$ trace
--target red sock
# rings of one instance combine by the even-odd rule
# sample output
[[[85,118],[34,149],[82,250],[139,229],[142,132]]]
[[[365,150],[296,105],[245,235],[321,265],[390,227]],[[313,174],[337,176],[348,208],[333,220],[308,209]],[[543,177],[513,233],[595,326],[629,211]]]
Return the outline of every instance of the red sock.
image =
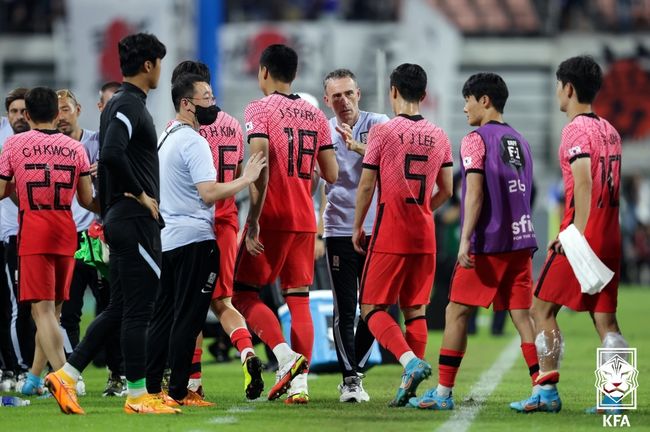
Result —
[[[244,349],[248,348],[253,349],[252,339],[251,335],[247,329],[242,327],[236,329],[230,334],[230,338],[233,345],[241,354]]]
[[[280,324],[278,320],[269,307],[264,304],[259,297],[259,293],[255,291],[235,291],[232,300],[233,305],[244,317],[250,329],[268,346],[272,348],[285,341],[282,335]]]
[[[537,354],[536,347],[534,343],[522,343],[521,348],[525,361],[529,369],[529,373],[531,377],[532,382],[533,386],[539,374],[539,367]]]
[[[371,332],[378,342],[389,351],[399,360],[402,355],[407,352],[412,351],[405,339],[400,327],[388,313],[382,310],[375,310],[366,316],[366,322]]]
[[[291,315],[291,346],[293,350],[305,356],[310,363],[311,361],[314,338],[314,331],[312,317],[310,311],[308,293],[286,294],[285,299]]]
[[[423,359],[425,354],[428,332],[426,318],[425,316],[420,316],[405,321],[406,332],[405,333],[405,339],[411,349],[418,358]]]
[[[190,371],[191,372],[190,379],[197,379],[201,378],[201,364],[202,348],[195,348],[192,360]]]
[[[464,353],[465,352],[441,348],[439,355],[439,384],[450,388],[454,387],[456,375],[459,369]]]

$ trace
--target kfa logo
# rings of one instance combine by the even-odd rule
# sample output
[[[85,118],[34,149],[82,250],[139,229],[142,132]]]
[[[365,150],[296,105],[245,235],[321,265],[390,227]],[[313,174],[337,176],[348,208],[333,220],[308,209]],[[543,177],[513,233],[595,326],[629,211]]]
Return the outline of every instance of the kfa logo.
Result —
[[[501,156],[504,163],[512,165],[516,168],[520,168],[524,166],[524,159],[520,143],[517,139],[511,136],[504,136],[501,140]]]
[[[367,143],[368,130],[360,133],[360,140],[362,144],[366,145]]]
[[[595,370],[596,380],[596,397],[597,409],[602,410],[635,410],[637,403],[638,374],[637,365],[636,348],[597,348],[597,369]]]
[[[605,414],[603,417],[603,422],[602,427],[631,427],[629,419],[627,415],[615,414],[609,415]]]

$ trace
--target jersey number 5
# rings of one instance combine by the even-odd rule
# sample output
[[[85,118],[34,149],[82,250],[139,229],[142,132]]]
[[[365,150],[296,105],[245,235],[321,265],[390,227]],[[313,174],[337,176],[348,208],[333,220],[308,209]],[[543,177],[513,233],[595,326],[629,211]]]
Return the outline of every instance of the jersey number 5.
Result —
[[[297,176],[302,179],[310,180],[314,164],[315,151],[317,144],[317,132],[309,130],[298,129],[298,146],[297,161],[294,161],[294,148],[295,144],[293,128],[283,128],[284,132],[287,134],[288,142],[288,177],[294,177],[294,170],[298,172]],[[303,172],[303,157],[309,157],[308,170]],[[305,147],[305,137],[311,138],[311,147]]]
[[[409,197],[405,199],[406,203],[413,204],[422,205],[424,202],[426,187],[426,174],[419,174],[411,172],[411,162],[428,162],[428,156],[426,155],[406,154],[404,164],[404,171],[405,179],[410,180],[417,180],[420,184],[419,190],[417,198]]]
[[[60,199],[61,189],[73,189],[76,170],[75,165],[63,165],[55,164],[52,170],[59,171],[69,172],[69,180],[64,182],[54,182],[54,192],[53,203],[45,202],[35,202],[34,189],[41,188],[49,188],[51,184],[51,176],[50,169],[48,164],[26,164],[24,167],[26,171],[32,170],[43,171],[44,177],[42,181],[34,181],[26,183],[27,193],[29,204],[31,210],[61,210],[70,210],[71,206],[68,204],[61,204]],[[38,201],[48,201],[39,199]]]

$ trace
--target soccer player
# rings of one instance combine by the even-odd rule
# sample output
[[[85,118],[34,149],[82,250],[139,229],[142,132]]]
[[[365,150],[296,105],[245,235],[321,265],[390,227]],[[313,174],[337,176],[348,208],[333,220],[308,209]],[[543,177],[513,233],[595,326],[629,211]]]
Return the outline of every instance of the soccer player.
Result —
[[[110,248],[110,270],[111,290],[109,306],[92,322],[84,337],[63,367],[46,377],[46,382],[64,413],[79,414],[83,412],[76,399],[74,386],[80,374],[90,362],[110,334],[120,330],[128,393],[124,408],[125,413],[156,414],[169,414],[180,413],[178,409],[166,406],[157,396],[148,394],[145,387],[146,363],[146,332],[153,310],[155,296],[159,285],[161,258],[160,230],[164,223],[158,212],[159,188],[159,173],[156,132],[152,119],[146,107],[147,93],[158,86],[162,61],[167,49],[154,35],[139,33],[127,36],[118,43],[120,66],[124,79],[119,91],[110,99],[102,112],[100,123],[100,160],[98,169],[99,193],[105,238]]]
[[[337,180],[338,168],[326,117],[321,111],[291,92],[291,84],[296,74],[298,57],[294,50],[284,45],[275,44],[268,47],[261,53],[258,77],[259,85],[265,97],[250,103],[244,113],[251,153],[262,151],[268,161],[268,166],[257,181],[250,186],[251,203],[242,242],[239,248],[235,270],[233,304],[244,316],[251,329],[272,349],[279,362],[277,381],[267,396],[271,400],[278,398],[291,387],[286,403],[308,403],[307,369],[313,344],[313,325],[309,308],[309,287],[313,280],[316,225],[311,190],[312,173],[317,161],[321,177],[331,184]],[[259,288],[272,283],[279,277],[291,316],[291,349],[285,341],[278,320],[273,313],[259,298]]]
[[[72,200],[76,189],[80,205],[92,211],[99,211],[97,202],[94,198],[89,173],[89,162],[83,146],[78,142],[58,132],[54,127],[58,114],[57,94],[49,88],[36,87],[25,94],[26,117],[32,130],[9,138],[0,157],[0,196],[5,194],[8,182],[15,178],[21,220],[18,237],[19,275],[19,288],[20,302],[31,302],[32,315],[36,324],[36,346],[33,365],[44,365],[46,360],[55,368],[62,367],[65,361],[62,335],[59,328],[59,319],[63,301],[67,300],[74,266],[74,253],[76,249],[76,230],[71,211]]]
[[[461,232],[457,263],[452,278],[449,303],[446,309],[445,326],[439,357],[439,384],[420,397],[409,399],[410,405],[421,409],[448,410],[455,408],[452,393],[457,373],[467,346],[468,322],[479,306],[487,308],[492,304],[495,311],[508,310],[521,338],[521,348],[534,384],[539,370],[533,337],[533,330],[529,312],[532,301],[532,254],[537,246],[536,239],[531,220],[531,198],[533,174],[533,162],[529,144],[516,130],[503,121],[503,112],[508,96],[507,85],[500,76],[492,73],[479,73],[469,77],[463,87],[462,94],[465,100],[464,111],[470,125],[478,128],[463,138],[460,151],[462,183],[461,202]]]
[[[365,256],[355,252],[352,242],[352,227],[354,216],[356,190],[362,170],[362,164],[366,149],[368,133],[373,125],[388,122],[388,117],[384,114],[360,111],[359,104],[361,93],[354,73],[347,69],[336,69],[328,74],[323,81],[325,102],[336,115],[329,120],[330,131],[333,138],[339,169],[338,179],[332,186],[323,186],[327,199],[321,203],[321,215],[324,231],[322,236],[326,241],[326,252],[334,296],[333,332],[339,366],[343,381],[339,386],[340,402],[367,402],[369,397],[363,386],[359,374],[363,369],[374,340],[364,320],[359,320],[356,330],[354,325],[358,303],[358,289],[365,260]],[[426,320],[417,318],[407,323],[407,338],[412,337],[414,328],[424,326],[424,337],[426,338]],[[375,216],[375,203],[373,202],[364,223],[364,229],[370,233]]]
[[[177,113],[176,120],[171,123],[160,137],[159,150],[161,165],[161,211],[167,223],[162,232],[163,266],[160,291],[157,297],[155,311],[149,330],[148,348],[147,387],[150,393],[162,392],[161,382],[168,351],[171,371],[167,403],[173,405],[214,406],[195,392],[187,388],[196,338],[204,324],[219,272],[219,249],[215,241],[213,204],[218,200],[232,196],[252,183],[266,164],[260,153],[254,155],[239,179],[225,183],[218,182],[209,144],[198,132],[199,126],[208,126],[214,123],[220,111],[214,103],[214,97],[206,78],[193,74],[184,74],[177,78],[172,87],[172,96]]]
[[[3,262],[4,278],[5,283],[0,284],[1,295],[0,300],[0,330],[5,335],[0,338],[0,357],[4,361],[1,374],[0,391],[10,391],[16,386],[21,389],[28,375],[28,369],[32,365],[34,350],[34,332],[29,303],[20,303],[16,278],[17,272],[17,252],[16,237],[18,230],[18,209],[14,202],[9,199],[0,201],[0,238],[3,242],[1,262]],[[5,106],[7,117],[0,117],[0,149],[4,144],[5,140],[12,135],[27,131],[31,128],[24,115],[25,111],[24,97],[29,89],[23,88],[16,88],[8,93],[5,99]]]
[[[252,338],[241,315],[232,304],[234,267],[237,250],[237,234],[239,230],[238,213],[234,195],[215,202],[214,230],[219,251],[219,271],[212,297],[211,307],[224,330],[240,354],[244,376],[244,388],[247,399],[257,399],[263,390],[262,365],[253,348]],[[213,124],[200,126],[199,133],[208,141],[218,182],[225,183],[233,181],[241,176],[244,151],[242,130],[239,122],[226,112],[219,110]],[[189,387],[193,391],[202,394],[201,375],[202,335],[199,335],[193,356]],[[194,73],[199,75],[209,84],[210,72],[207,66],[201,62],[183,61],[173,70],[172,83],[184,73]]]
[[[549,244],[547,259],[536,286],[532,309],[536,335],[535,339],[540,369],[538,380],[545,382],[529,399],[510,404],[516,411],[561,411],[561,401],[556,385],[559,380],[559,361],[562,355],[563,338],[556,319],[562,305],[576,311],[589,311],[604,348],[623,348],[628,346],[617,323],[616,314],[618,286],[620,275],[621,239],[619,221],[619,195],[621,160],[621,137],[610,123],[593,112],[592,104],[602,84],[602,69],[590,56],[578,56],[562,61],[556,72],[557,83],[556,96],[560,110],[567,115],[569,122],[562,131],[559,158],[565,189],[565,213],[560,226],[560,231],[573,224],[585,237],[589,245],[606,266],[615,272],[614,278],[601,292],[593,295],[583,294],[558,238]]]
[[[404,368],[401,385],[391,406],[404,406],[419,384],[431,374],[431,366],[414,353],[424,355],[427,337],[406,339],[399,326],[386,310],[391,304],[399,303],[406,321],[424,316],[433,285],[436,251],[433,212],[451,196],[453,179],[451,148],[448,137],[443,130],[424,119],[419,113],[419,105],[426,95],[427,74],[419,65],[406,63],[397,67],[390,75],[390,102],[396,117],[384,124],[375,125],[370,131],[356,198],[352,242],[357,253],[367,255],[360,288],[361,314],[375,338],[396,357]],[[379,192],[376,217],[369,245],[367,245],[364,223],[377,185]]]

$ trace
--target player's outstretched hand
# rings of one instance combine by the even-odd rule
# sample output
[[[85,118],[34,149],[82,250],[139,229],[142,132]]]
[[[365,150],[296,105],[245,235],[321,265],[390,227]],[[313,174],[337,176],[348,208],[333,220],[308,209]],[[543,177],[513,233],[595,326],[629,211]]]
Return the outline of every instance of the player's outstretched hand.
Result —
[[[553,251],[558,254],[563,255],[564,255],[564,250],[559,239],[555,239],[555,240],[550,241],[547,249]]]
[[[361,228],[354,228],[352,238],[353,246],[356,252],[363,255],[366,255],[366,236],[364,230]]]
[[[255,256],[259,255],[264,252],[264,248],[263,244],[259,240],[259,234],[260,228],[258,222],[248,222],[245,237],[245,242],[247,250],[251,255]]]
[[[159,209],[157,201],[153,198],[149,197],[144,191],[137,197],[130,193],[126,192],[124,195],[128,197],[136,200],[144,207],[148,209],[151,215],[154,220],[159,220]]]
[[[263,152],[258,152],[252,155],[251,155],[245,167],[242,175],[251,183],[257,180],[263,168],[266,167],[266,157],[263,156]]]
[[[470,243],[469,238],[465,240],[461,239],[457,260],[459,265],[464,268],[469,269],[474,267],[474,257],[470,256],[469,252],[470,250]]]

